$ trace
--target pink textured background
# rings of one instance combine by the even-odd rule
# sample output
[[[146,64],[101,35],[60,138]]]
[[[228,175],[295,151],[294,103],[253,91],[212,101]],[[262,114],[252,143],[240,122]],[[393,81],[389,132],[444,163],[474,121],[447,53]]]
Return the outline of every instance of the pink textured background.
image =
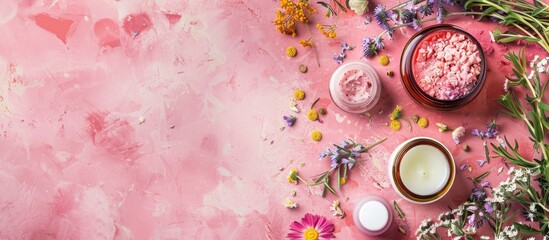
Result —
[[[433,112],[417,106],[406,94],[400,83],[398,64],[404,43],[415,32],[410,29],[398,30],[383,52],[389,55],[392,63],[382,68],[375,59],[362,59],[376,67],[383,83],[382,99],[367,118],[344,113],[331,104],[327,87],[329,77],[338,65],[331,58],[343,41],[358,47],[364,35],[373,36],[381,31],[375,23],[364,25],[362,16],[342,13],[338,20],[338,39],[326,39],[313,28],[317,22],[332,23],[320,14],[313,15],[311,25],[321,67],[316,66],[314,50],[298,47],[298,39],[278,34],[272,24],[276,1],[208,0],[175,1],[165,0],[133,1],[126,0],[80,1],[58,0],[2,0],[0,5],[0,157],[0,239],[283,239],[291,222],[300,218],[307,212],[323,215],[334,221],[337,239],[368,239],[352,225],[352,211],[355,201],[362,195],[370,193],[380,194],[390,201],[396,200],[407,214],[408,235],[404,236],[396,228],[403,221],[396,219],[388,233],[377,239],[410,239],[422,218],[435,218],[449,206],[454,207],[466,199],[472,186],[466,178],[491,169],[490,181],[495,185],[505,176],[494,173],[504,163],[498,158],[481,168],[475,162],[485,157],[482,141],[469,134],[462,140],[473,148],[468,154],[453,144],[450,133],[439,133],[434,123],[443,122],[452,127],[483,128],[494,118],[499,107],[495,100],[503,91],[504,73],[511,73],[501,54],[507,49],[490,42],[488,32],[495,26],[490,23],[478,23],[468,18],[447,21],[469,30],[487,48],[496,49],[488,58],[488,77],[484,89],[475,101],[462,109],[451,112]],[[386,172],[388,156],[399,143],[411,137],[424,135],[439,139],[452,150],[458,166],[467,163],[473,166],[473,172],[459,172],[450,194],[432,205],[416,205],[405,202],[391,188]],[[316,156],[325,148],[348,137],[366,143],[387,136],[387,141],[370,152],[366,162],[355,168],[340,193],[322,198],[317,187],[289,184],[286,179],[288,168],[297,167],[301,176],[310,176],[329,168],[328,160],[318,161]],[[383,124],[388,122],[387,116],[396,104],[403,105],[405,118],[415,114],[428,117],[432,124],[426,129],[404,125],[401,131],[395,133]],[[304,88],[308,97],[298,105],[302,109],[295,126],[281,131],[283,115],[291,114],[289,103],[295,88]],[[502,133],[528,146],[528,133],[522,124],[500,114],[498,121]],[[305,111],[316,97],[328,112],[322,123],[306,121]],[[332,218],[329,207],[334,199],[340,199],[347,218]],[[310,141],[309,134],[314,128],[323,132],[325,138],[319,143]],[[299,204],[298,209],[286,209],[281,202],[288,196]],[[295,59],[286,57],[284,51],[290,45],[297,46],[299,53]],[[347,53],[346,61],[360,59],[361,51],[360,47]],[[299,64],[307,64],[310,72],[303,74],[298,71]],[[395,72],[394,78],[384,75],[387,68]],[[382,188],[375,188],[372,178],[381,183]],[[291,190],[298,190],[295,198],[290,197]],[[398,1],[385,1],[390,6]]]

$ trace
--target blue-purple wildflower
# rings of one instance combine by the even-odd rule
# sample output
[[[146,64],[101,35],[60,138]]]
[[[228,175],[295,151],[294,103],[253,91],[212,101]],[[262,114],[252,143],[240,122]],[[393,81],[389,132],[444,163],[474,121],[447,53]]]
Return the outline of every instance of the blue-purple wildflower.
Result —
[[[422,25],[421,27],[421,22],[417,19],[416,18],[412,20],[412,26],[414,30],[418,30],[421,29]]]
[[[342,64],[346,55],[345,53],[341,53],[339,54],[334,54],[333,58],[338,64]]]
[[[472,191],[471,196],[476,202],[479,202],[483,200],[485,196],[485,193],[483,189],[475,187]]]
[[[374,16],[379,26],[384,30],[390,30],[390,27],[387,21],[387,19],[390,17],[387,15],[391,15],[392,13],[387,12],[385,8],[386,7],[380,4],[374,9]]]
[[[375,37],[374,40],[375,47],[377,50],[382,49],[384,49],[384,46],[383,39],[380,34],[379,36]]]
[[[437,15],[436,19],[439,24],[443,22],[443,20],[447,13],[446,9],[442,6],[443,5],[438,4],[437,11]]]
[[[371,38],[365,37],[362,42],[363,52],[362,52],[364,57],[369,58],[376,55],[377,53],[377,52],[374,41]]]
[[[434,13],[433,9],[434,1],[428,0],[425,4],[418,8],[418,11],[424,16],[428,16]]]
[[[402,23],[411,23],[415,18],[416,20],[416,13],[411,11],[407,9],[405,9],[400,12],[400,16]]]
[[[348,169],[352,168],[361,154],[365,149],[363,145],[355,143],[351,141],[341,141],[341,145],[335,145],[334,149],[327,148],[321,153],[319,155],[319,160],[329,156],[330,162],[330,166],[333,168],[337,167],[341,165],[345,165]]]
[[[488,124],[487,129],[488,130],[484,131],[479,129],[473,129],[472,131],[472,135],[480,137],[481,139],[486,138],[494,138],[498,136],[497,126],[494,120],[492,122]]]
[[[289,127],[291,127],[295,124],[296,120],[296,117],[295,117],[291,115],[287,115],[289,116],[284,115],[286,116],[283,116],[283,118],[286,122]]]
[[[484,211],[489,214],[491,214],[493,211],[494,210],[491,205],[490,202],[485,202],[484,207]]]
[[[477,164],[481,167],[488,161],[485,160],[477,160]]]
[[[354,49],[355,48],[349,45],[345,42],[341,44],[341,52],[338,54],[334,54],[333,58],[338,64],[342,64],[346,55],[346,51]]]

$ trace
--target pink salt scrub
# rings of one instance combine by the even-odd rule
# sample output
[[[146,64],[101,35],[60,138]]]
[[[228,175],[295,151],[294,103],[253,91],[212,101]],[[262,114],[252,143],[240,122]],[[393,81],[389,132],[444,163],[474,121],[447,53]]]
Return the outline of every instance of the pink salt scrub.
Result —
[[[344,73],[342,78],[339,83],[339,87],[341,92],[343,96],[343,100],[350,103],[360,103],[368,100],[371,96],[372,82],[369,78],[363,71],[357,69],[353,69]]]
[[[440,31],[432,34],[421,41],[415,51],[412,62],[412,68],[414,77],[416,82],[423,92],[436,99],[441,100],[454,100],[462,98],[471,92],[477,84],[481,70],[481,61],[480,52],[477,46],[470,38],[463,34],[452,31]]]

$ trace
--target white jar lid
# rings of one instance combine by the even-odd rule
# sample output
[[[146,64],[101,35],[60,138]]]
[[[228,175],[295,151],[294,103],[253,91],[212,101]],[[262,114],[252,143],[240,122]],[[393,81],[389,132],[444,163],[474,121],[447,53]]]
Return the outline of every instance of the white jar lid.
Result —
[[[388,210],[384,204],[380,202],[375,200],[371,200],[363,204],[359,211],[359,220],[361,225],[366,229],[370,231],[378,231],[382,229],[386,226],[389,219],[389,214]]]

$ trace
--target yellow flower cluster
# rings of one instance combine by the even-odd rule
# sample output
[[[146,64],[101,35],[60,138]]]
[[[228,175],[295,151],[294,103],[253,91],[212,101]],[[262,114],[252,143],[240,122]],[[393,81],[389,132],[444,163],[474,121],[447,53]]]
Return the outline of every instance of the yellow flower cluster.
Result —
[[[296,36],[296,26],[297,22],[308,23],[309,20],[305,14],[305,11],[312,13],[316,12],[316,9],[312,8],[307,0],[298,0],[297,4],[291,0],[280,0],[279,5],[282,10],[276,10],[276,18],[274,24],[279,32],[290,35]]]
[[[302,89],[299,89],[295,90],[294,94],[294,98],[298,100],[303,100],[305,97],[306,96],[304,91]]]
[[[394,131],[399,131],[401,128],[401,122],[398,120],[392,120],[390,123],[390,128]]]
[[[417,123],[421,128],[425,128],[427,127],[429,123],[427,118],[423,117],[419,118],[419,119]]]
[[[381,65],[384,66],[388,65],[390,61],[388,56],[386,55],[381,55],[378,60]]]
[[[307,39],[306,40],[304,39],[299,41],[299,44],[304,47],[312,47],[313,45],[312,38]]]
[[[395,120],[401,117],[401,115],[402,107],[399,105],[397,105],[393,110],[390,116],[391,121],[392,120]]]
[[[314,141],[321,141],[322,137],[322,133],[320,131],[316,130],[315,130],[311,132],[311,139]]]
[[[286,50],[286,55],[290,57],[295,57],[297,54],[297,49],[295,47],[291,46],[289,46]]]
[[[335,24],[331,25],[323,25],[319,23],[316,26],[323,35],[329,38],[335,38],[337,37],[337,33],[335,32],[336,28],[336,26]]]
[[[309,110],[307,114],[307,118],[311,121],[315,121],[318,120],[318,112],[316,110],[312,109],[310,110]]]
[[[296,168],[292,168],[287,178],[288,182],[296,184],[298,183],[298,179],[297,170]]]

